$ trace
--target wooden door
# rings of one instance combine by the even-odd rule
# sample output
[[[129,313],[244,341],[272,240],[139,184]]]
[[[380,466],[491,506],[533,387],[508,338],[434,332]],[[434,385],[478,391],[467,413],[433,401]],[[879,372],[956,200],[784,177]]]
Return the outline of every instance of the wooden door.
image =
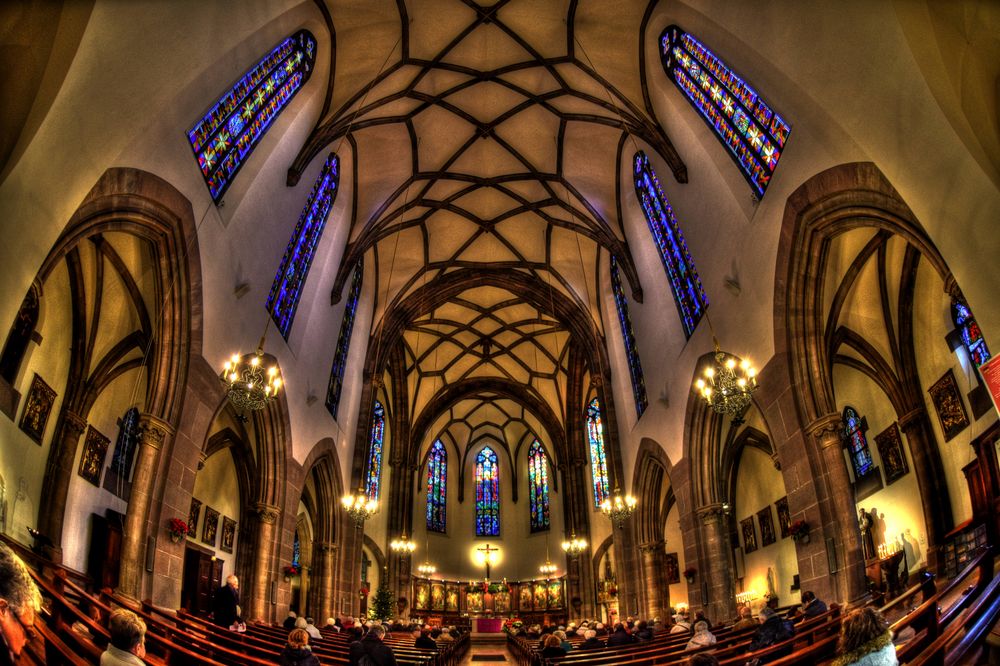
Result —
[[[213,592],[220,586],[224,560],[213,559],[213,555],[189,544],[185,550],[184,565],[182,577],[181,606],[191,613],[206,616],[211,612]]]

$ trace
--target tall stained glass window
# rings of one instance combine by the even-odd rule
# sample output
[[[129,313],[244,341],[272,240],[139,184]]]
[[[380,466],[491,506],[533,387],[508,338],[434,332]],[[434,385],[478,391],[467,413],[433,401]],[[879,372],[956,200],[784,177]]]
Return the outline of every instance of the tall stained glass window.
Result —
[[[645,153],[639,151],[634,157],[634,176],[636,192],[668,277],[686,336],[690,337],[708,305],[708,301],[673,211],[662,190],[658,179]]]
[[[236,82],[188,133],[188,138],[214,202],[219,203],[238,172],[274,121],[310,77],[316,56],[316,40],[310,32],[303,30],[285,39]]]
[[[298,531],[297,529],[294,534],[293,545],[293,550],[291,566],[295,567],[297,569],[301,569],[301,544]]]
[[[587,429],[591,458],[591,468],[593,480],[595,507],[599,507],[604,500],[610,496],[610,488],[607,459],[604,438],[600,404],[598,398],[594,397],[589,404],[587,410]]]
[[[549,505],[549,494],[547,458],[541,445],[536,439],[528,449],[528,465],[529,499],[531,518],[531,531],[535,532],[548,530],[550,526]]]
[[[961,334],[962,341],[977,369],[989,360],[991,356],[981,330],[967,305],[958,299],[952,301],[952,316],[954,324]]]
[[[339,158],[332,152],[327,159],[302,211],[278,270],[267,300],[266,306],[283,337],[287,340],[301,294],[318,245],[338,190],[339,178]]]
[[[873,461],[864,431],[864,422],[853,407],[847,405],[843,412],[844,434],[856,478],[860,478],[868,474],[873,469]]]
[[[488,446],[482,449],[475,460],[476,507],[476,536],[500,536],[500,505],[499,482],[499,468],[497,454]]]
[[[660,53],[663,66],[668,76],[678,87],[727,149],[758,198],[763,197],[781,155],[791,128],[752,87],[698,40],[675,25],[669,25],[660,36]]]
[[[623,289],[620,274],[615,256],[611,254],[610,268],[612,288],[618,313],[631,379],[637,416],[641,417],[648,403],[643,373],[634,333],[629,313],[628,302]]]
[[[445,447],[439,439],[432,445],[428,459],[426,519],[428,530],[442,533],[446,532],[446,494],[447,472],[447,452]]]
[[[346,303],[329,381],[325,406],[336,420],[341,394],[355,316],[362,285],[363,273],[363,263],[359,260],[355,270],[349,294]]]
[[[369,455],[366,479],[367,496],[371,500],[377,501],[379,497],[379,491],[382,460],[385,419],[383,405],[376,400],[373,410],[370,439]]]

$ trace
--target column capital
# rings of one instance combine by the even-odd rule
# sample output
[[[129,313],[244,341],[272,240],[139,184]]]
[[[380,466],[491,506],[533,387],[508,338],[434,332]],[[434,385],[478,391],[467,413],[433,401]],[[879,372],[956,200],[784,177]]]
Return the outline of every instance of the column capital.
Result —
[[[281,512],[279,507],[263,503],[256,503],[253,507],[256,516],[261,523],[268,524],[275,524]]]
[[[665,551],[665,540],[657,540],[640,544],[638,547],[641,553],[654,553],[660,550]]]
[[[331,542],[314,542],[313,546],[321,553],[334,553],[338,550],[338,545]]]
[[[918,406],[898,418],[898,423],[900,428],[905,431],[914,425],[918,423],[920,419],[926,416],[926,409],[922,406]]]
[[[77,437],[81,436],[87,427],[87,421],[79,415],[69,410],[65,410],[63,413],[63,420],[64,426],[70,430],[70,434]]]
[[[140,441],[145,444],[157,450],[161,448],[166,437],[171,436],[175,433],[175,430],[170,424],[156,416],[149,414],[141,414],[139,418],[139,425]]]
[[[707,525],[720,522],[725,512],[723,503],[711,503],[697,508],[695,511],[696,516],[701,520],[702,524]]]
[[[815,439],[817,444],[822,448],[827,448],[834,445],[840,446],[841,440],[841,433],[843,429],[843,421],[841,415],[836,413],[831,413],[816,419],[804,428],[805,432],[810,436]]]

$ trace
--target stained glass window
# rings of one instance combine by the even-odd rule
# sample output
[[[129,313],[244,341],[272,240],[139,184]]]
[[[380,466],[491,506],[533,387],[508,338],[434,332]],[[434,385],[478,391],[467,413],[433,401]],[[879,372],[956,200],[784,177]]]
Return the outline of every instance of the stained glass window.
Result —
[[[607,459],[603,433],[601,412],[599,400],[595,397],[589,404],[587,410],[587,431],[590,448],[595,507],[599,507],[602,502],[610,496],[610,488]]]
[[[500,536],[500,519],[499,468],[497,455],[488,445],[476,456],[475,471],[476,497],[476,536]]]
[[[128,410],[122,418],[113,456],[111,466],[115,471],[119,479],[128,480],[130,475],[139,433],[138,427],[139,413],[138,409],[134,407]]]
[[[196,157],[213,200],[219,203],[235,176],[274,121],[308,79],[312,71],[316,53],[316,40],[310,32],[303,30],[285,39],[236,82],[188,133],[189,142]]]
[[[636,341],[629,313],[628,302],[623,289],[616,258],[612,254],[610,263],[611,283],[619,318],[632,384],[637,416],[641,417],[648,404],[642,369]]]
[[[634,175],[636,192],[668,277],[686,336],[690,337],[708,305],[708,301],[688,250],[678,223],[647,156],[641,150],[634,157]]]
[[[863,421],[854,408],[847,405],[843,411],[844,434],[856,478],[860,478],[868,474],[873,469],[873,462],[867,440],[864,433]]]
[[[369,499],[377,501],[379,497],[379,489],[382,459],[385,420],[384,416],[384,409],[381,403],[376,401],[373,410],[370,439],[370,444],[367,473],[367,495]]]
[[[763,197],[781,155],[790,132],[790,127],[753,88],[699,41],[674,24],[665,29],[660,38],[660,54],[665,71],[725,146],[758,197]]]
[[[297,529],[294,534],[293,545],[293,551],[291,565],[297,569],[301,568],[301,544],[298,531]]]
[[[970,358],[977,368],[981,366],[989,360],[991,356],[981,330],[967,305],[963,302],[957,299],[952,302],[952,316],[954,324],[960,331],[963,343],[967,350]]]
[[[535,532],[548,530],[550,526],[549,505],[549,496],[547,458],[541,445],[536,439],[528,449],[528,465],[529,499],[531,518],[531,531]]]
[[[357,307],[362,285],[363,271],[363,262],[359,260],[354,273],[350,291],[346,303],[330,376],[326,400],[326,405],[331,415],[336,419],[340,400],[353,326]]]
[[[438,439],[431,448],[428,459],[426,519],[428,530],[442,533],[446,532],[446,493],[447,471],[447,452],[442,442]]]
[[[339,181],[339,158],[332,152],[327,159],[301,213],[277,273],[267,300],[266,306],[282,335],[287,340],[304,284],[331,209],[336,198]]]

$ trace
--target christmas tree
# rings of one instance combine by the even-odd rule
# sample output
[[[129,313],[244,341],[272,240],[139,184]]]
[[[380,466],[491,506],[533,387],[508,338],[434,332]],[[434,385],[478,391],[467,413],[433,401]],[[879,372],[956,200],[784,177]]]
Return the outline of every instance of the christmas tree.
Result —
[[[394,599],[388,585],[388,574],[384,571],[373,599],[371,608],[369,610],[369,618],[386,621],[393,617]]]

